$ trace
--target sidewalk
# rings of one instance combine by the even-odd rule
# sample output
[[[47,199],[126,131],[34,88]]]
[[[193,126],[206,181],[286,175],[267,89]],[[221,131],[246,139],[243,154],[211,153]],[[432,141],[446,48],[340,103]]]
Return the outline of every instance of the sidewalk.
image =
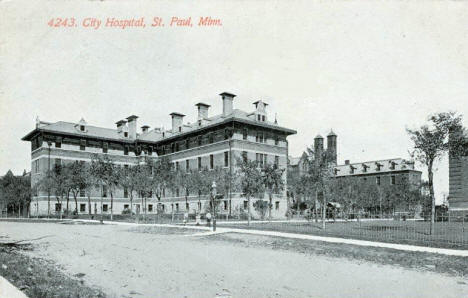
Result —
[[[223,233],[235,233],[256,235],[277,237],[297,239],[335,243],[349,244],[353,245],[374,247],[387,248],[406,251],[420,252],[433,253],[453,256],[468,257],[468,250],[462,250],[428,247],[411,245],[380,242],[334,237],[329,237],[291,233],[259,230],[232,228],[225,228],[217,226],[216,234]],[[136,226],[155,226],[179,228],[205,230],[209,231],[212,229],[205,226],[184,225],[162,224],[138,224],[134,223],[112,222],[104,221],[105,224],[127,225]],[[199,236],[210,235],[209,233],[199,233]]]
[[[27,298],[27,296],[7,280],[1,276],[0,277],[0,298]]]

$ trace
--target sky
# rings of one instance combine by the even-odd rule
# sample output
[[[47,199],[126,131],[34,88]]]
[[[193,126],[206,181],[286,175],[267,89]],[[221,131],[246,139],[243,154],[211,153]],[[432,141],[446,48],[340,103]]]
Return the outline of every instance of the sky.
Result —
[[[408,159],[412,145],[405,128],[417,128],[426,122],[428,115],[438,112],[454,111],[465,116],[463,125],[468,126],[468,6],[467,2],[431,1],[388,1],[384,2],[326,1],[49,1],[1,1],[0,6],[0,128],[0,174],[10,169],[15,173],[30,169],[30,144],[20,139],[34,128],[36,116],[45,121],[63,121],[78,122],[82,117],[91,125],[115,128],[115,122],[133,114],[139,116],[138,125],[171,127],[169,112],[186,113],[185,121],[196,121],[196,103],[202,101],[211,105],[210,116],[222,112],[220,93],[226,91],[236,94],[233,107],[249,111],[253,110],[253,102],[260,99],[267,102],[270,120],[276,116],[280,125],[297,130],[297,135],[289,137],[290,155],[299,156],[318,134],[325,136],[332,128],[338,136],[338,163],[348,159],[355,162],[402,157]],[[448,164],[445,158],[436,164],[435,187],[439,199],[448,192]],[[128,19],[141,17],[145,19],[146,28],[116,28],[103,26],[107,18]],[[49,27],[48,21],[57,18],[75,18],[76,27]],[[222,26],[198,27],[199,17],[209,17],[221,20]],[[193,27],[169,27],[172,17],[192,19]],[[82,27],[85,18],[97,18],[103,22],[98,29]],[[162,17],[165,27],[151,27],[153,17]],[[423,166],[418,164],[417,168],[423,171],[423,179],[428,179]]]

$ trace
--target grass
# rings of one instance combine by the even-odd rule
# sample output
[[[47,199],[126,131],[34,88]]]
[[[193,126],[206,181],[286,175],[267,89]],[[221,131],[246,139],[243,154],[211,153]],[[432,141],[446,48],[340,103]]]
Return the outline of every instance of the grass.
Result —
[[[277,237],[230,233],[228,234],[218,234],[197,238],[201,241],[218,241],[229,242],[233,245],[238,245],[246,247],[259,247],[291,251],[311,255],[317,255],[336,258],[345,258],[352,261],[366,261],[381,265],[385,265],[400,266],[405,268],[433,272],[448,274],[453,276],[462,277],[468,276],[468,257],[461,257],[427,253],[421,252],[411,252],[385,248],[367,247],[363,247],[352,245],[331,243],[298,239],[288,239]]]
[[[30,297],[105,297],[105,294],[100,290],[87,286],[81,278],[86,274],[80,273],[73,277],[66,275],[54,264],[41,259],[29,257],[19,251],[24,250],[31,250],[31,244],[13,245],[12,246],[0,245],[0,275],[4,277]]]
[[[434,234],[430,234],[430,222],[421,221],[373,220],[375,221],[347,222],[327,222],[325,230],[322,227],[321,222],[278,222],[260,223],[252,222],[250,226],[243,224],[230,225],[226,223],[223,227],[264,230],[324,236],[328,236],[384,242],[407,244],[435,247],[461,249],[468,249],[468,224],[464,224],[460,222],[436,222]]]

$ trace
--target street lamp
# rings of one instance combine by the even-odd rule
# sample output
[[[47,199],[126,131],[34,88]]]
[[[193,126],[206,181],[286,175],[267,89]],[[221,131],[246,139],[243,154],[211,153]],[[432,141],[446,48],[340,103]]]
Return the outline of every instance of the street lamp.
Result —
[[[212,188],[212,200],[213,218],[213,231],[216,231],[216,210],[215,201],[217,193],[217,188],[216,183],[217,182],[213,181]]]
[[[48,167],[47,176],[48,194],[48,219],[50,216],[50,154],[52,142],[50,141],[47,142],[48,146]]]

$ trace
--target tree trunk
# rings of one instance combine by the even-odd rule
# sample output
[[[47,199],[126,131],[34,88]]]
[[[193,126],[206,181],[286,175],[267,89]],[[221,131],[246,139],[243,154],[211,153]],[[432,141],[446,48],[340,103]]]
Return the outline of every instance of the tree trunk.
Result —
[[[433,170],[432,172],[433,161],[430,161],[428,167],[428,178],[429,188],[431,200],[431,215],[430,232],[431,236],[434,232],[435,224],[435,200],[433,184]]]
[[[101,199],[100,206],[101,204],[100,215],[101,215],[100,218],[100,223],[103,224],[103,186],[101,183]]]
[[[272,216],[272,195],[270,192],[269,197],[269,219],[271,222]]]
[[[250,226],[251,218],[251,208],[250,199],[250,195],[248,198],[248,226]]]
[[[322,227],[325,231],[326,225],[325,221],[326,219],[326,207],[325,194],[323,194],[322,197],[323,204],[322,207]]]
[[[143,210],[141,211],[144,211],[140,213],[143,213],[143,221],[144,221],[146,220],[145,215],[145,210],[144,210],[145,208],[144,203],[144,199],[142,195],[141,201],[141,205]]]
[[[89,218],[90,220],[92,216],[91,213],[92,215],[91,208],[92,208],[91,205],[90,195],[88,192],[88,210]]]
[[[78,209],[77,196],[78,194],[75,195],[74,193],[75,208],[75,212],[77,216],[78,214]]]
[[[317,211],[318,199],[318,193],[316,190],[316,193],[314,205],[314,213],[315,223],[318,223],[318,215]]]
[[[133,196],[131,191],[130,194],[130,218],[133,219]]]
[[[110,220],[113,221],[113,193],[114,192],[110,191],[111,201],[111,205],[110,207],[111,211],[111,215]]]

